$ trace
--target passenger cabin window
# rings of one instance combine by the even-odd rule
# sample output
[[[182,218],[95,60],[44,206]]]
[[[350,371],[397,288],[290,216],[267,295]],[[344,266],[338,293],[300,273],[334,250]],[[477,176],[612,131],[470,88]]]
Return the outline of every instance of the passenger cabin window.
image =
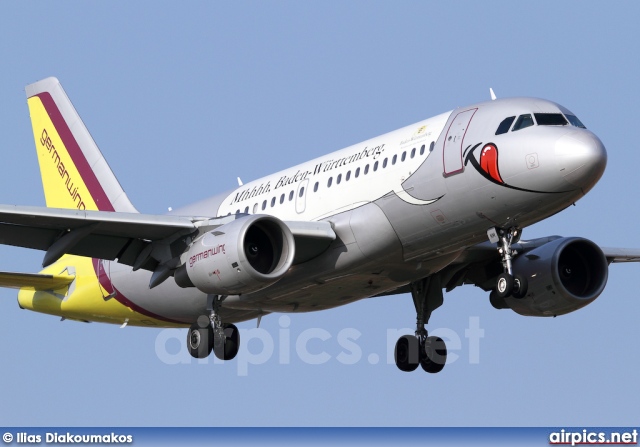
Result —
[[[586,129],[586,126],[574,115],[567,115],[569,114],[565,115],[567,119],[570,123],[572,126],[581,128]]]
[[[421,156],[424,155],[425,149],[425,145],[422,145],[420,150],[420,154]]]
[[[292,191],[294,190],[290,191],[289,196],[289,201],[291,201],[293,199],[294,195],[294,191]]]
[[[318,191],[319,183],[320,182],[316,182],[314,186],[314,192],[317,192]]]
[[[564,126],[569,124],[563,115],[559,113],[534,113],[535,119],[538,125],[547,126]]]
[[[274,207],[276,202],[276,198],[274,196],[271,201],[271,207]]]
[[[332,177],[331,176],[328,180],[327,185],[327,187],[331,187],[333,179],[332,181]]]
[[[494,135],[498,135],[503,134],[508,132],[512,124],[516,117],[515,116],[511,116],[504,119],[499,125]]]
[[[267,200],[264,200],[262,204],[262,210],[265,210],[267,205]]]
[[[350,180],[351,176],[351,171],[349,170],[346,175],[346,176],[345,180],[348,181]]]
[[[285,195],[284,193],[282,194],[281,195],[279,202],[281,204],[283,204],[285,199]]]
[[[526,114],[524,115],[520,115],[516,121],[513,127],[512,131],[515,131],[523,129],[534,125],[535,124],[531,115],[532,114]]]
[[[355,177],[358,178],[360,173],[360,168],[358,167],[355,172]]]
[[[388,161],[388,160],[386,157],[383,161],[383,168],[386,168]]]
[[[414,147],[411,152],[411,153],[410,157],[413,158],[415,157],[416,150]]]
[[[336,184],[340,184],[341,183],[342,175],[343,174],[338,174],[336,181]]]
[[[397,154],[395,154],[392,159],[392,165],[395,165],[397,161]]]
[[[430,143],[429,152],[432,152],[433,151],[435,146],[435,142],[433,141]]]

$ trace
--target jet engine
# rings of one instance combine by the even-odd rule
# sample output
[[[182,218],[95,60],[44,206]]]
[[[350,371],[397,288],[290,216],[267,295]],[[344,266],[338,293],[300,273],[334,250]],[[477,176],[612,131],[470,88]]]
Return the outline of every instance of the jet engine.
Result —
[[[174,274],[175,281],[181,287],[195,287],[208,294],[235,295],[253,292],[264,288],[274,283],[284,275],[292,264],[295,252],[295,245],[292,233],[285,223],[274,217],[266,215],[252,215],[239,218],[201,236],[195,240],[181,259],[183,263]]]
[[[513,271],[525,277],[528,283],[527,294],[522,298],[508,297],[504,299],[506,305],[517,313],[527,316],[554,316],[566,314],[582,308],[596,299],[603,292],[608,276],[608,263],[600,248],[594,243],[586,239],[574,237],[556,239],[518,257],[514,260]]]

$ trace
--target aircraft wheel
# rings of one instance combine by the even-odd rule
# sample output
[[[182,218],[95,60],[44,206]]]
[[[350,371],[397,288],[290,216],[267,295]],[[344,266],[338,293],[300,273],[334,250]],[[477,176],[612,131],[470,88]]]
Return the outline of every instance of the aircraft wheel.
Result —
[[[420,362],[420,344],[418,338],[412,335],[406,335],[399,338],[395,347],[395,361],[397,366],[401,371],[410,372],[415,370]]]
[[[426,339],[421,351],[421,356],[420,363],[424,371],[434,374],[439,372],[445,367],[447,356],[447,350],[445,342],[439,337],[435,336],[431,336]]]
[[[224,340],[215,340],[214,347],[214,353],[216,357],[222,360],[232,360],[238,353],[240,345],[240,336],[238,328],[232,324],[224,324],[223,327]]]
[[[194,323],[189,329],[187,336],[187,346],[191,356],[198,359],[205,358],[210,354],[213,346],[213,331],[210,324],[204,327],[197,323]]]
[[[528,289],[528,282],[525,276],[520,274],[516,274],[514,278],[514,285],[513,289],[512,296],[519,299],[525,297],[527,293]]]
[[[496,293],[499,298],[505,298],[511,295],[513,291],[514,287],[514,277],[507,273],[503,273],[498,276],[496,284]]]

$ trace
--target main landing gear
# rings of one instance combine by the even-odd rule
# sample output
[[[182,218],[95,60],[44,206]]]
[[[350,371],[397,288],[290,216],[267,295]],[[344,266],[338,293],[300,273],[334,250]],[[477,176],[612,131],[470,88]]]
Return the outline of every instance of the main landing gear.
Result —
[[[504,272],[499,275],[496,282],[495,293],[498,298],[503,299],[510,296],[517,298],[522,298],[527,295],[528,285],[527,278],[522,275],[513,273],[512,260],[517,253],[511,246],[519,241],[521,234],[520,228],[512,227],[508,229],[494,228],[489,229],[487,233],[489,240],[493,243],[497,243],[498,251],[501,256]]]
[[[439,277],[433,276],[411,283],[411,292],[417,315],[417,326],[415,335],[407,335],[400,337],[396,344],[395,351],[395,361],[398,368],[402,371],[408,372],[416,370],[419,364],[427,373],[436,373],[441,371],[446,363],[447,351],[445,343],[440,337],[429,336],[424,326],[428,321],[432,311],[439,307],[443,303],[442,289]]]
[[[195,358],[205,358],[213,351],[216,357],[222,360],[231,360],[237,355],[240,344],[240,337],[239,332],[236,326],[232,324],[223,324],[218,314],[219,309],[221,302],[227,297],[218,295],[208,295],[208,301],[207,310],[210,312],[209,316],[204,315],[198,318],[197,322],[190,326],[187,336],[187,345],[191,356]]]

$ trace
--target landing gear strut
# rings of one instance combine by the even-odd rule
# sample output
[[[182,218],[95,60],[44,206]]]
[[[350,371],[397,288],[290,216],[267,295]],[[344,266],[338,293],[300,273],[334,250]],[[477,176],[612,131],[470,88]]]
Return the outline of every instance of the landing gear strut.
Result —
[[[447,353],[446,345],[440,337],[429,336],[424,326],[428,321],[432,311],[439,307],[443,301],[441,284],[438,276],[433,276],[411,283],[411,292],[417,316],[415,335],[407,335],[400,337],[396,344],[395,351],[395,361],[398,368],[402,371],[408,372],[413,371],[420,365],[427,373],[436,373],[441,371],[446,363]]]
[[[238,329],[234,324],[223,324],[218,314],[221,302],[227,297],[218,295],[207,295],[207,309],[210,313],[209,316],[204,315],[198,318],[198,321],[191,326],[188,333],[187,344],[190,355],[196,358],[205,358],[213,351],[216,357],[222,360],[231,360],[237,355],[240,344],[240,338]]]
[[[498,276],[496,283],[495,292],[498,298],[502,299],[511,296],[515,298],[522,298],[526,295],[528,287],[528,283],[525,276],[518,274],[514,274],[512,264],[513,257],[517,255],[517,251],[513,250],[512,245],[519,241],[521,234],[520,228],[512,227],[507,229],[495,228],[489,229],[487,233],[489,240],[493,243],[497,243],[497,247],[502,261],[504,272]]]

